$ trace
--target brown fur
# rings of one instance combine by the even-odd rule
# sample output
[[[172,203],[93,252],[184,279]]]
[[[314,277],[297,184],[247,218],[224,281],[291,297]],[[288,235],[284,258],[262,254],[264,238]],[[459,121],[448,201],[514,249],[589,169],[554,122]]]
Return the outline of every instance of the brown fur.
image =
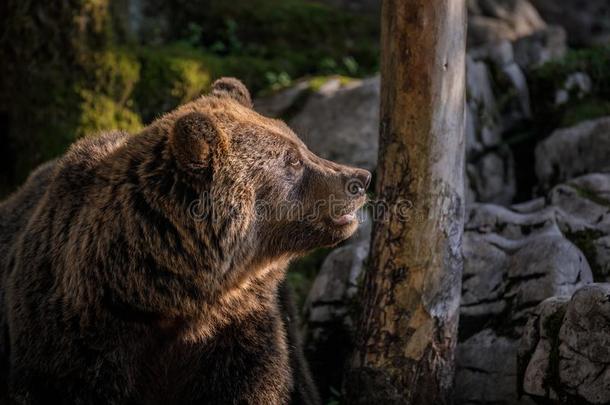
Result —
[[[156,121],[135,137],[116,132],[78,142],[58,161],[38,169],[22,189],[0,206],[1,297],[0,325],[5,331],[0,341],[9,395],[17,403],[156,403],[259,404],[314,403],[318,401],[305,365],[300,365],[298,345],[283,314],[288,306],[280,302],[278,292],[289,260],[315,247],[336,244],[354,232],[356,224],[338,225],[331,220],[331,207],[319,207],[316,202],[332,196],[338,200],[340,214],[355,211],[363,202],[365,196],[346,193],[345,182],[355,178],[368,185],[369,172],[337,165],[314,156],[284,123],[257,115],[251,108],[250,95],[242,84],[234,79],[222,79],[215,84],[212,94],[183,106]],[[302,206],[306,213],[322,212],[313,218],[289,218],[280,202]],[[270,211],[265,218],[255,215],[261,203]],[[310,394],[304,394],[299,384],[309,385]]]

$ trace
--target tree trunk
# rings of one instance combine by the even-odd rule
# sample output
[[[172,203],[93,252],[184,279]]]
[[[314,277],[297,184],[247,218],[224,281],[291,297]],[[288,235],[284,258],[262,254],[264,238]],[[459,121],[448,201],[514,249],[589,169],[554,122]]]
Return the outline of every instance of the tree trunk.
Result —
[[[463,198],[465,99],[465,45],[466,17],[464,0],[384,0],[382,7],[382,70],[380,149],[376,194],[386,208],[385,217],[375,219],[370,264],[362,289],[362,310],[355,351],[344,383],[348,404],[394,404],[439,405],[451,403],[454,374],[454,350],[456,345],[462,270],[461,241],[463,230]],[[378,216],[380,204],[376,204]]]

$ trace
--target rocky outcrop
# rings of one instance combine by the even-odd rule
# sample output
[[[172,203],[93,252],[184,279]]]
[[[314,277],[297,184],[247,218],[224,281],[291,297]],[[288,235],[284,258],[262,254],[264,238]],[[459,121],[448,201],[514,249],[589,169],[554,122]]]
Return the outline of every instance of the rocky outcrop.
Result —
[[[372,170],[376,167],[378,148],[379,117],[380,81],[378,76],[373,78],[347,83],[344,87],[340,85],[339,79],[326,83],[317,91],[311,94],[298,114],[289,120],[289,124],[302,136],[303,140],[314,152],[325,158],[347,164]]]
[[[561,27],[557,26],[550,26],[523,37],[515,41],[514,46],[514,58],[516,62],[522,69],[526,70],[540,66],[547,62],[564,57],[567,51],[566,38],[565,30]]]
[[[494,0],[469,0],[468,3],[469,20],[468,39],[469,46],[478,46],[489,42],[493,43],[502,40],[508,40],[512,41],[524,36],[529,35],[541,29],[545,28],[546,24],[540,16],[535,8],[526,0],[510,0],[506,1]]]
[[[515,192],[515,178],[513,170],[513,159],[511,151],[507,146],[502,144],[502,126],[500,114],[492,88],[492,79],[487,64],[482,61],[476,61],[471,57],[467,57],[467,92],[468,96],[467,107],[466,142],[466,196],[467,202],[481,201],[507,204],[511,202]]]
[[[599,172],[610,172],[610,117],[584,122],[576,126],[559,130],[555,132],[536,147],[536,174],[541,184],[544,188],[586,173]]]
[[[519,386],[522,392],[541,401],[550,399],[551,403],[562,404],[602,405],[610,403],[610,284],[591,284],[580,289],[571,297],[559,297],[551,298],[541,303],[527,324],[518,350],[519,378]]]
[[[266,115],[285,118],[290,126],[298,133],[313,152],[325,158],[349,165],[365,168],[372,171],[376,168],[378,149],[380,84],[379,76],[363,80],[351,80],[346,83],[340,78],[330,78],[317,88],[312,82],[305,81],[272,96],[255,102],[255,108]]]
[[[516,362],[520,336],[529,317],[536,315],[538,303],[555,296],[569,296],[593,281],[609,280],[610,205],[610,173],[597,173],[576,178],[553,188],[545,197],[509,207],[487,204],[473,204],[468,208],[463,245],[464,266],[459,343],[457,353],[456,404],[490,403],[510,405],[533,403],[528,399],[520,399],[516,389],[518,378]],[[355,300],[356,286],[364,270],[370,230],[367,225],[364,232],[353,241],[334,251],[326,259],[307,301],[306,310],[309,352],[314,361],[319,358],[319,371],[330,381],[339,381],[354,326],[352,309],[358,304]],[[329,367],[328,357],[337,368]]]
[[[515,387],[517,379],[517,359],[515,355],[519,342],[513,338],[498,335],[493,329],[488,328],[479,332],[458,345],[456,356],[460,368],[456,376],[455,389],[456,396],[455,403],[459,405],[500,404],[534,405],[533,401],[527,398],[519,399]]]
[[[269,116],[283,117],[301,136],[310,149],[321,156],[342,163],[374,170],[377,162],[378,146],[380,87],[379,76],[367,79],[342,83],[340,78],[332,78],[316,89],[310,81],[303,81],[270,97],[255,100],[255,109]],[[490,72],[486,61],[468,58],[467,81],[469,98],[467,116],[467,177],[468,201],[479,201],[509,204],[515,193],[515,184],[512,152],[503,144],[502,135],[505,125],[497,105]],[[519,88],[517,106],[511,110],[512,121],[529,114],[529,98],[524,76],[520,72],[519,68],[514,62],[506,70],[513,73],[514,84]]]
[[[516,355],[519,337],[524,324],[539,302],[555,295],[568,295],[593,280],[590,268],[584,254],[561,233],[552,210],[543,210],[537,213],[520,213],[517,209],[508,209],[491,205],[476,205],[471,208],[464,238],[464,268],[460,331],[457,358],[457,404],[491,403],[504,404],[521,404],[515,387],[517,382]]]
[[[589,0],[585,1],[573,0],[531,0],[533,4],[546,22],[563,26],[567,30],[570,43],[579,46],[587,46],[606,45],[610,40],[610,3],[606,0]]]

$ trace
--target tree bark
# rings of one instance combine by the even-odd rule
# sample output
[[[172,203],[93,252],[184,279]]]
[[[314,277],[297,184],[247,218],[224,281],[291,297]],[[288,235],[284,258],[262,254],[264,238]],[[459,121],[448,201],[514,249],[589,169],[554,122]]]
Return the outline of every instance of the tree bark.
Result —
[[[452,403],[454,372],[454,350],[456,345],[462,270],[461,241],[463,230],[463,200],[465,100],[465,48],[466,16],[464,0],[384,0],[382,7],[382,62],[380,150],[376,193],[387,209],[383,218],[377,218],[374,226],[370,265],[361,290],[362,314],[356,338],[356,347],[344,385],[348,404],[394,404],[439,405]]]

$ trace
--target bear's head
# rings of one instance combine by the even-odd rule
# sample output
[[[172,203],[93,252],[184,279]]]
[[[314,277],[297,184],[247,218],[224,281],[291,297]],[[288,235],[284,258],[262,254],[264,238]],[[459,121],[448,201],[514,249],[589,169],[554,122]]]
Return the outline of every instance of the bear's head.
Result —
[[[368,171],[337,164],[314,155],[283,121],[264,117],[253,111],[250,93],[239,80],[224,77],[213,84],[212,93],[171,113],[170,147],[179,167],[195,183],[202,179],[208,179],[207,186],[201,187],[202,195],[192,214],[194,218],[201,217],[214,231],[220,240],[231,240],[242,245],[245,237],[249,242],[248,248],[263,253],[268,257],[301,254],[317,247],[332,246],[352,235],[358,226],[357,210],[366,202],[366,191],[372,177]]]

